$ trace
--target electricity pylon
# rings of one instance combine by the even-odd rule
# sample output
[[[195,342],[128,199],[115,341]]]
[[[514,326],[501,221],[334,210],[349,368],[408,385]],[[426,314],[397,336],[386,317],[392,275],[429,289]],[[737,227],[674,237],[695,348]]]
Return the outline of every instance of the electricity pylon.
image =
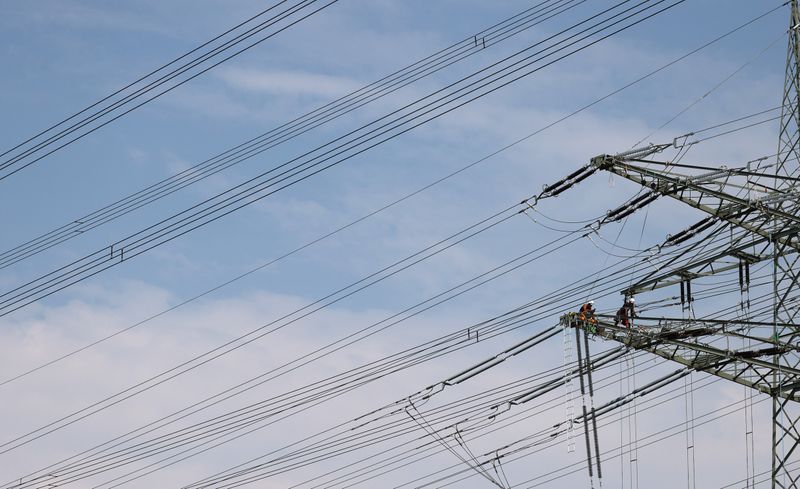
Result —
[[[597,324],[583,323],[570,314],[562,318],[566,325],[583,328],[603,338],[625,344],[631,348],[650,352],[681,364],[757,390],[772,397],[772,488],[800,488],[800,326],[797,321],[800,307],[800,173],[797,168],[800,157],[800,35],[800,17],[796,0],[790,1],[790,25],[778,149],[774,163],[763,159],[738,167],[717,167],[681,164],[649,159],[666,148],[678,144],[651,146],[614,155],[602,155],[591,159],[594,166],[639,184],[647,190],[625,210],[614,211],[626,215],[662,197],[669,197],[708,214],[706,218],[666,240],[659,248],[659,252],[702,235],[707,229],[724,227],[730,231],[730,241],[719,252],[699,254],[694,258],[671,259],[621,292],[627,296],[671,286],[680,286],[682,303],[691,311],[692,303],[691,282],[697,278],[738,270],[740,289],[749,288],[751,266],[758,263],[770,265],[772,280],[760,287],[769,291],[771,305],[763,313],[747,311],[748,319],[685,318],[637,318],[634,328],[618,327],[607,317],[600,316]],[[715,239],[722,239],[717,231]]]

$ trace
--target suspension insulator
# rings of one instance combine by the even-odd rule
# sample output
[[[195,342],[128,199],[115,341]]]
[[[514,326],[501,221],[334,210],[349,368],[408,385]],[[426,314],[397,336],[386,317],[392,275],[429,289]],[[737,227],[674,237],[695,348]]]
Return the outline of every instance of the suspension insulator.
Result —
[[[685,305],[685,288],[684,281],[683,278],[680,282],[680,287],[681,303],[683,309]]]
[[[739,280],[740,290],[744,290],[744,271],[743,262],[744,261],[740,260],[738,266],[738,274]]]

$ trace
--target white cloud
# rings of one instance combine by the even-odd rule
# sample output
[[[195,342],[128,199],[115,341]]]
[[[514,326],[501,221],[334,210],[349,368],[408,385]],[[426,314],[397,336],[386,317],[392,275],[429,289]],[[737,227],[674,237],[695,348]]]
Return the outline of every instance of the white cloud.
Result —
[[[343,77],[297,71],[288,71],[276,70],[270,71],[248,68],[229,67],[218,72],[217,76],[231,87],[251,92],[266,93],[278,96],[289,96],[293,97],[308,96],[323,98],[337,98],[358,88],[362,85],[355,80]]]
[[[235,298],[213,300],[173,314],[20,381],[0,388],[5,399],[16,400],[0,404],[0,430],[4,441],[50,421],[214,346],[305,303],[304,298],[257,292]],[[269,369],[386,316],[388,311],[356,310],[336,306],[194,372],[0,458],[0,474],[22,474],[145,423]],[[165,470],[139,482],[161,486],[183,484],[366,412],[378,406],[398,400],[481,359],[490,357],[513,340],[505,338],[388,378],[198,458]],[[167,292],[144,284],[128,284],[116,290],[87,288],[82,291],[83,298],[60,307],[42,308],[15,319],[4,319],[0,329],[0,371],[13,373],[120,328],[130,320],[162,308],[171,300]],[[402,324],[403,335],[378,335],[340,353],[321,360],[181,423],[184,425],[295,388],[421,342],[467,323],[437,313]],[[553,366],[561,357],[559,337],[542,347],[510,360],[507,364],[448,391],[441,401],[453,400]],[[495,436],[469,443],[478,454],[538,430],[546,430],[564,413],[560,389],[554,395],[551,409]],[[713,447],[716,481],[732,479],[722,469],[735,452],[724,455],[735,439],[740,420],[733,416],[726,431],[716,424],[697,430],[704,447]],[[573,461],[559,448],[509,465],[509,471],[517,481]],[[640,416],[640,437],[656,431],[679,418],[674,414],[681,399]],[[403,481],[458,461],[447,452],[383,480]],[[740,391],[720,382],[723,396],[706,391],[698,401],[697,413],[737,399]],[[642,463],[650,464],[648,487],[666,487],[649,477],[660,473],[659,452],[656,447],[642,451]],[[272,479],[271,484],[295,482],[324,471],[325,464]],[[594,377],[598,383],[609,373],[609,390],[598,394],[598,402],[616,397],[615,371]],[[617,444],[616,430],[608,428],[601,439],[604,450]],[[482,487],[480,478],[473,478],[462,487]],[[569,485],[586,477],[580,473],[564,481]],[[91,480],[98,483],[112,478],[107,474]],[[656,362],[641,362],[640,371]],[[340,467],[344,462],[335,460],[329,467]],[[369,450],[353,454],[359,457],[373,452]],[[439,405],[434,401],[422,410]],[[649,376],[642,372],[639,383]],[[424,441],[422,432],[413,435]]]
[[[39,25],[51,29],[64,26],[80,32],[92,31],[96,32],[105,31],[139,33],[162,36],[175,36],[175,28],[162,21],[158,16],[152,16],[153,11],[158,9],[158,3],[145,6],[131,4],[119,5],[110,8],[110,4],[85,2],[72,0],[63,0],[51,1],[47,0],[36,4],[21,3],[13,6],[15,16],[4,16],[0,19],[0,23],[12,22],[10,21],[23,15],[28,25]]]
[[[306,299],[260,292],[237,298],[216,300],[176,312],[34,374],[0,388],[4,398],[16,401],[1,403],[3,442],[98,400],[249,330],[307,303]],[[193,372],[69,428],[0,458],[0,474],[22,474],[32,469],[137,426],[299,356],[388,315],[385,311],[330,308]],[[57,307],[42,307],[12,319],[3,319],[0,330],[0,368],[6,378],[127,326],[131,318],[142,318],[167,306],[169,294],[157,288],[132,283],[115,290],[83,288],[82,299]],[[441,320],[420,330],[420,320],[405,325],[406,336],[402,342],[380,335],[362,342],[360,346],[321,360],[292,374],[224,404],[224,410],[303,385],[311,379],[323,378],[416,343],[443,327]],[[359,413],[382,395],[386,402],[394,400],[401,391],[410,393],[429,382],[431,371],[447,372],[441,365],[413,375],[401,384],[382,385],[367,396],[358,393],[344,404],[345,411],[321,411],[305,422],[308,428],[319,427]],[[275,442],[291,438],[295,428],[281,427]],[[172,480],[183,472],[186,483],[185,469],[180,467],[175,471],[167,471],[166,480]],[[236,452],[239,459],[246,457],[246,453]]]

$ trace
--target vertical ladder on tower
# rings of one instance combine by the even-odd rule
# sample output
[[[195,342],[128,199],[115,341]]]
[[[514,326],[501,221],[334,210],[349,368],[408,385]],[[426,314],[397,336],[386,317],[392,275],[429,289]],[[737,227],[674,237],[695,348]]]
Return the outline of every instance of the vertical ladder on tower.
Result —
[[[567,452],[572,454],[575,450],[575,445],[573,436],[574,432],[575,407],[574,403],[572,379],[571,372],[573,368],[573,359],[572,355],[573,347],[571,332],[569,326],[566,322],[562,324],[563,330],[564,369],[565,403],[565,421],[567,429]]]

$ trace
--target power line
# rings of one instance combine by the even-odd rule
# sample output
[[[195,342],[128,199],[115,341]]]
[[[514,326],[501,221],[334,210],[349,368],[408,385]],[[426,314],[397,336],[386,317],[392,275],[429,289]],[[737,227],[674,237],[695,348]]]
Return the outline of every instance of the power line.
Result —
[[[618,286],[619,285],[613,284],[612,285],[611,283],[610,288],[614,288]],[[544,312],[541,314],[548,314],[551,312]],[[623,278],[623,283],[625,280],[623,276]],[[560,308],[563,308],[563,306],[559,306]],[[562,310],[564,309],[560,309]],[[380,324],[379,322],[378,324]],[[259,377],[261,377],[260,375]]]
[[[546,0],[505,20],[412,64],[256,137],[239,144],[215,156],[104,207],[21,244],[0,254],[0,268],[5,268],[105,224],[253,157],[381,98],[400,89],[538,25],[579,5],[587,0]]]
[[[18,149],[23,150],[0,162],[0,181],[10,176],[90,134],[197,77],[222,63],[231,59],[328,7],[339,0],[332,0],[309,13],[302,13],[303,9],[313,5],[319,0],[302,0],[277,14],[226,41],[222,44],[163,75],[97,111],[90,114],[65,128],[59,129],[81,115],[103,103],[111,100],[190,55],[221,39],[287,1],[283,0],[231,29],[122,88],[10,149],[6,151],[0,156],[4,156]],[[278,28],[242,48],[206,66],[205,63],[246,41],[252,37],[273,26]],[[126,106],[180,76],[185,74],[198,67],[203,68],[180,81],[165,88],[151,97],[128,108]],[[285,25],[279,25],[283,20],[289,20]],[[106,116],[115,113],[112,117],[101,120]],[[30,142],[34,145],[23,149]],[[58,145],[53,149],[48,148],[53,145]],[[76,131],[78,135],[71,137]],[[36,143],[42,136],[44,139]],[[66,142],[58,142],[66,138]],[[295,16],[298,12],[303,15]]]
[[[682,260],[686,263],[694,263],[693,259],[699,256],[715,256],[715,253],[722,247],[724,248],[726,245],[719,246],[718,242],[711,243],[711,239],[710,241],[700,246],[701,241],[699,239],[688,246],[683,246],[670,253],[659,254],[658,258],[663,259],[663,263],[653,263],[648,256],[642,259],[642,255],[648,250],[641,250],[641,252],[624,258],[623,260],[640,259],[636,265],[637,267],[641,266],[641,270],[646,270],[649,268],[657,271],[662,267],[664,262],[674,266],[675,264],[680,265],[680,260]],[[264,420],[264,417],[254,418],[249,418],[245,417],[241,423],[239,420],[241,418],[225,418],[225,423],[233,419],[237,420],[225,425],[220,428],[213,428],[198,435],[199,439],[194,436],[196,435],[191,435],[190,438],[181,438],[179,437],[171,440],[168,448],[171,449],[177,446],[183,446],[182,444],[188,440],[194,441],[201,440],[205,440],[200,446],[204,445],[209,441],[213,441],[215,442],[222,437],[236,432],[237,429],[242,428],[251,428],[254,424]],[[168,463],[170,465],[194,455],[193,453],[184,457],[183,456],[187,452],[193,448],[189,448],[184,452],[168,457],[148,466],[129,473],[103,484],[103,485],[107,485],[112,482],[118,482],[114,487],[130,482],[161,468],[158,462],[171,459],[178,455],[182,456],[179,460]],[[626,216],[635,211],[648,205],[653,199],[647,200],[651,195],[642,195],[628,202],[625,206],[623,206],[609,214],[606,218],[598,221],[598,230],[601,224],[602,225],[621,219],[622,217],[613,218],[612,214],[616,212],[618,216]],[[300,397],[296,404],[291,404],[291,408],[298,408],[302,407],[303,410],[309,407],[317,405],[325,401],[325,396],[317,393],[309,394],[304,397]],[[748,317],[764,313],[769,306],[766,303],[770,296],[766,295],[765,296],[757,297],[754,303],[757,305],[765,304],[764,310],[755,309],[747,311]],[[465,451],[468,452],[475,464],[471,464],[464,459],[464,462],[471,466],[476,472],[479,470],[485,473],[485,469],[484,471],[481,466],[489,462],[487,461],[482,464],[478,462],[478,458],[476,457],[470,452],[468,447],[462,446]],[[115,455],[125,453],[127,457],[130,454],[136,453],[133,449],[138,449],[144,446],[148,448],[155,446],[155,445],[144,445],[140,442],[139,444],[115,452],[111,455]],[[568,242],[573,242],[578,239],[591,236],[591,233],[586,232],[586,227],[575,230],[563,238],[578,236],[576,239]],[[351,380],[344,384],[340,392],[347,392],[352,389],[356,388],[361,385],[360,381],[365,380],[362,378],[358,378],[358,381],[354,380]],[[520,448],[508,453],[504,453],[504,457],[517,453],[535,446],[538,446],[544,443],[544,441],[540,441],[536,442],[531,442],[525,447]],[[712,226],[713,229],[708,234],[718,239],[720,235],[728,226],[726,225],[721,225],[717,226]],[[627,280],[627,275],[629,272],[631,282],[632,282],[635,270],[628,269],[618,273],[625,276],[617,277],[623,281]],[[704,300],[710,298],[719,293],[723,293],[724,289],[716,288],[718,289],[703,296]],[[742,232],[736,236],[737,243],[744,240],[749,234],[745,232]],[[149,469],[154,466],[158,467],[148,472],[131,478],[130,475]],[[541,301],[535,309],[530,302],[528,307],[531,307],[531,311],[541,309]],[[731,234],[730,239],[732,244],[734,241],[734,233],[732,225],[730,228]],[[351,345],[356,341],[360,341],[363,337],[340,347],[342,348]],[[550,251],[542,251],[542,253],[537,259],[552,252]],[[318,356],[308,362],[300,364],[299,367],[322,357]],[[722,284],[728,283],[732,283],[735,279],[729,280],[722,280]],[[193,433],[193,431],[184,431],[179,435],[174,436],[184,436],[184,433]],[[525,441],[532,440],[533,436],[522,439]],[[762,226],[767,225],[766,219],[763,223],[757,225]],[[499,454],[495,453],[496,460],[500,460]],[[284,409],[287,405],[279,405],[280,409]],[[416,310],[412,314],[417,314],[422,311]],[[256,429],[261,429],[257,426],[249,431],[250,432]],[[661,245],[657,246],[660,253],[662,247]],[[106,465],[99,468],[105,469],[109,467]],[[526,321],[533,319],[530,317],[526,317]],[[313,354],[323,350],[321,349],[311,353]],[[455,295],[451,295],[446,300],[456,296]],[[550,243],[559,243],[559,240],[557,240]],[[516,259],[506,263],[514,263]],[[296,365],[291,367],[292,370],[298,366]],[[717,314],[722,314],[722,311],[717,311]],[[550,296],[551,304],[554,299]],[[515,268],[503,272],[507,273]],[[143,443],[152,443],[152,440]],[[521,256],[527,258],[528,254]],[[220,442],[220,444],[231,440],[229,440]],[[248,411],[248,416],[253,413]],[[195,424],[190,428],[196,428]],[[456,434],[460,434],[458,430],[456,430]],[[152,452],[148,452],[148,456],[152,454]],[[677,244],[677,242],[673,242],[672,245]],[[340,349],[338,346],[334,351]],[[508,326],[509,322],[503,325]],[[610,274],[605,276],[610,278]],[[613,287],[613,283],[608,286]],[[349,336],[344,339],[350,338],[352,336]],[[177,432],[173,432],[170,434],[179,433]],[[458,292],[459,295],[464,292]],[[754,286],[758,286],[757,282]],[[695,315],[693,311],[691,315]],[[334,345],[338,343],[338,341],[334,343]],[[328,355],[327,351],[324,355]],[[386,373],[385,369],[382,373]],[[426,420],[425,424],[429,424]],[[65,481],[63,482],[67,483],[70,481]],[[233,488],[237,486],[229,486]],[[213,423],[216,424],[216,419]],[[589,229],[593,229],[591,226]],[[294,362],[290,362],[290,365]],[[218,446],[219,444],[213,445]],[[667,243],[669,243],[669,238]],[[574,289],[578,287],[573,287]],[[203,429],[205,429],[205,424]],[[431,432],[436,433],[436,431]],[[721,310],[725,311],[726,309]],[[155,439],[159,440],[160,438]]]
[[[501,88],[685,2],[687,0],[672,0],[671,4],[648,13],[668,0],[643,0],[639,4],[612,15],[579,32],[524,57],[479,79],[424,104],[411,111],[357,136],[359,129],[304,154],[245,182],[84,257],[0,295],[0,316],[7,314],[170,241],[319,173]],[[624,0],[615,6],[561,31],[568,32],[632,0]],[[307,157],[309,158],[268,178],[268,174]],[[576,45],[575,49],[536,66],[532,66]],[[404,109],[399,109],[361,128],[381,122]],[[312,157],[318,150],[335,144],[346,137],[350,139]],[[503,62],[500,61],[461,80],[467,80]],[[446,89],[442,89],[420,100],[421,102]],[[560,33],[550,36],[548,40],[557,37]],[[538,43],[521,52],[533,49]]]
[[[187,299],[175,305],[114,333],[54,359],[41,365],[0,382],[1,386],[54,364],[139,326],[194,301],[226,286],[334,235],[352,226],[439,184],[553,127],[641,82],[750,25],[775,10],[771,10],[729,30],[685,54],[668,62],[609,93],[563,116],[477,160],[444,176],[341,227],[280,256]]]

